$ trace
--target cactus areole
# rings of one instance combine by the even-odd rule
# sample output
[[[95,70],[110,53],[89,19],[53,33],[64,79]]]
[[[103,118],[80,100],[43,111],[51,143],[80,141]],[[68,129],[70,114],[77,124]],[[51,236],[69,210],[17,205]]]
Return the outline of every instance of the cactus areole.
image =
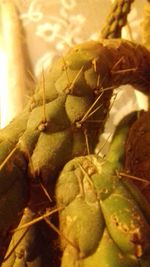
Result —
[[[0,183],[4,185],[0,187],[1,195],[8,194],[0,203],[0,212],[2,220],[0,220],[0,233],[4,233],[0,241],[3,245],[4,237],[12,225],[16,223],[16,219],[25,207],[31,202],[32,190],[32,184],[37,185],[44,186],[45,194],[52,192],[53,199],[55,198],[54,193],[55,186],[57,179],[59,173],[67,162],[75,157],[94,153],[94,149],[98,141],[99,134],[103,132],[105,122],[109,113],[110,103],[114,88],[120,85],[126,84],[130,84],[137,89],[148,95],[150,86],[150,77],[149,73],[150,65],[150,52],[144,47],[128,41],[118,40],[111,40],[91,41],[74,47],[63,57],[60,58],[47,72],[42,74],[34,94],[21,114],[17,117],[5,128],[0,131]],[[96,248],[99,242],[99,237],[103,235],[103,250],[108,242],[110,246],[110,252],[112,249],[115,257],[117,250],[129,254],[125,267],[138,266],[136,261],[132,261],[132,257],[134,248],[128,244],[130,236],[128,235],[118,249],[118,239],[113,241],[114,235],[117,239],[117,230],[113,230],[109,218],[109,212],[113,209],[112,205],[106,202],[102,204],[99,210],[100,203],[96,202],[94,210],[88,207],[77,198],[77,206],[83,206],[83,214],[87,211],[87,218],[83,219],[83,225],[90,221],[90,216],[96,216],[96,220],[92,222],[97,228],[98,232],[91,242],[90,247],[82,235],[80,243],[83,250],[80,256],[90,255]],[[145,237],[149,227],[141,215],[143,226],[141,234]],[[68,267],[75,257],[71,257],[69,264],[67,259],[67,264],[63,260],[62,267]],[[112,267],[119,266],[123,266],[123,262],[117,258],[116,263]],[[144,249],[141,245],[136,249],[147,251],[147,239]],[[100,229],[108,220],[108,224],[104,232]],[[83,266],[92,266],[89,259],[88,263],[83,261]],[[77,228],[75,235],[72,233],[75,239],[80,233]],[[69,210],[69,216],[74,216],[73,210]],[[94,198],[98,193],[93,193],[90,197]],[[82,265],[76,265],[76,259],[72,266],[82,266]],[[101,266],[108,266],[102,262]],[[143,253],[138,251],[137,256]],[[92,230],[90,226],[87,231]],[[91,259],[92,263],[96,259]],[[119,200],[112,199],[114,202]],[[106,250],[103,254],[107,255]],[[71,253],[66,250],[65,253]],[[122,258],[124,254],[120,254]],[[85,231],[83,226],[82,230]],[[69,195],[69,189],[67,193]]]

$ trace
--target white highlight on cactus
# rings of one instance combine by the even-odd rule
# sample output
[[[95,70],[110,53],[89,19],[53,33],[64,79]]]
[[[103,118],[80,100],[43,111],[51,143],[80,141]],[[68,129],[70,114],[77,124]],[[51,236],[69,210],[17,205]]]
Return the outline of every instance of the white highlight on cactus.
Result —
[[[3,75],[1,74],[2,79],[5,79],[4,84],[1,89],[1,107],[3,110],[3,114],[1,111],[1,121],[2,119],[1,127],[6,126],[18,113],[22,111],[24,105],[25,99],[25,75],[24,56],[22,44],[22,32],[17,10],[15,5],[13,1],[9,0],[0,1],[1,15],[1,37],[3,53],[1,64],[3,73]],[[5,65],[4,63],[5,60]]]
[[[7,74],[8,76],[7,67],[7,63],[6,56],[5,52],[1,49],[0,50],[0,126],[2,129],[5,125],[6,120],[7,122],[7,110],[6,106],[8,95],[8,79]]]

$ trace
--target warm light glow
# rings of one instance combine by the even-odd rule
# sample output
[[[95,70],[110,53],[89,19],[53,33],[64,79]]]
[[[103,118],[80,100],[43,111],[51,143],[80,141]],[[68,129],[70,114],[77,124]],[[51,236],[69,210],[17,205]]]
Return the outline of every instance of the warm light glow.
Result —
[[[0,47],[0,127],[2,128],[7,124],[8,118],[7,102],[8,96],[8,79],[7,74],[8,76],[7,65],[7,58],[5,52]]]
[[[20,22],[14,1],[10,0],[0,1],[0,103],[1,127],[6,126],[18,113],[22,111],[24,104],[26,84],[25,83],[25,75],[24,56],[22,44],[22,32]]]

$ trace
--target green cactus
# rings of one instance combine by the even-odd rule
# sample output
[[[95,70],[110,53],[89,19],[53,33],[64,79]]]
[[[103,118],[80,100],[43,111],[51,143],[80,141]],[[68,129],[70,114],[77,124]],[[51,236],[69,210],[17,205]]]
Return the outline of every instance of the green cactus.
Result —
[[[119,38],[121,37],[121,33],[122,27],[126,25],[127,21],[127,16],[130,11],[131,7],[131,4],[135,1],[133,0],[127,0],[129,1],[123,0],[117,0],[113,3],[112,8],[112,9],[106,20],[107,22],[101,32],[102,38]]]
[[[34,95],[24,111],[25,116],[28,116],[24,123],[23,130],[19,122],[16,135],[10,134],[10,142],[17,143],[12,139],[19,136],[19,148],[26,156],[28,161],[31,159],[29,166],[29,171],[32,177],[39,177],[44,181],[51,178],[52,179],[57,176],[58,172],[67,161],[72,158],[79,155],[83,155],[93,151],[98,139],[98,133],[103,131],[103,127],[109,110],[109,105],[113,90],[113,88],[119,85],[129,83],[145,93],[149,94],[149,87],[150,79],[148,73],[150,62],[150,54],[144,47],[135,45],[130,42],[117,40],[106,40],[102,43],[96,42],[88,42],[84,44],[76,46],[70,50],[64,58],[60,58],[52,68],[45,76],[37,87]],[[5,132],[8,132],[7,127],[0,134],[0,140],[6,142]],[[43,107],[43,85],[45,88],[45,104]]]
[[[41,224],[28,225],[30,222],[35,219],[36,214],[29,209],[30,208],[25,208],[23,215],[20,222],[13,235],[6,254],[2,264],[1,266],[4,267],[45,267],[49,266],[50,261],[49,252],[50,247],[47,244],[44,239],[40,225]],[[26,227],[23,226],[27,225]]]
[[[1,195],[5,195],[9,187],[10,197],[5,198],[5,203],[1,211],[3,218],[0,222],[0,232],[6,234],[10,227],[17,222],[19,218],[18,214],[27,204],[30,199],[29,192],[32,180],[36,183],[40,182],[44,183],[48,192],[53,196],[56,179],[59,172],[66,162],[77,156],[93,153],[100,134],[103,130],[104,126],[109,110],[110,99],[114,88],[119,85],[129,83],[144,93],[149,94],[150,77],[148,72],[150,67],[150,52],[141,46],[127,41],[117,40],[103,40],[103,43],[93,41],[78,45],[71,49],[65,56],[60,58],[46,74],[43,74],[33,96],[22,113],[5,128],[0,131],[0,180],[3,185],[1,188]],[[8,212],[4,212],[4,206],[14,207],[14,211],[11,216]],[[19,183],[20,189],[16,194],[15,184]],[[10,198],[14,200],[10,203]],[[11,190],[11,185],[14,185]],[[12,191],[13,187],[15,191]]]
[[[28,227],[21,230],[16,231],[13,236],[11,241],[6,255],[4,261],[2,265],[4,267],[10,267],[23,266],[27,266],[26,262],[30,259],[30,255],[32,254],[33,246],[34,241],[36,233],[35,227],[34,226],[30,228],[28,228]],[[18,228],[23,224],[24,224],[34,219],[35,214],[31,211],[29,209],[25,209],[23,216],[18,226]]]
[[[28,207],[33,208],[34,195],[41,190],[43,183],[46,190],[54,197],[54,190],[57,177],[65,163],[72,159],[64,168],[58,180],[56,188],[56,197],[58,205],[64,207],[60,214],[60,226],[61,248],[63,252],[62,267],[74,266],[79,267],[108,267],[149,267],[150,263],[150,213],[149,205],[134,185],[118,176],[116,172],[122,170],[124,154],[124,142],[132,120],[132,115],[125,119],[118,127],[109,151],[105,161],[95,155],[84,156],[93,152],[102,131],[109,112],[111,96],[115,87],[128,83],[145,94],[149,95],[150,78],[149,74],[150,64],[150,52],[144,47],[124,40],[113,40],[91,41],[74,47],[63,57],[53,64],[52,69],[42,74],[34,93],[23,112],[4,129],[0,130],[0,186],[0,245],[2,249],[6,238],[10,238],[12,233],[10,229],[18,224],[24,208]],[[42,226],[38,224],[15,232],[13,236],[1,267],[9,266],[18,267],[22,266],[29,267],[47,267],[51,262],[51,256],[54,252],[52,241],[47,241],[41,232]],[[128,1],[120,0],[114,4],[113,13],[102,33],[103,37],[120,37],[122,27],[126,22],[127,15],[133,0]],[[36,210],[37,214],[26,208],[18,228],[25,223],[30,221],[48,206],[44,201],[44,209],[42,205]],[[45,251],[40,245],[45,242],[47,248]],[[3,255],[0,250],[0,262]],[[52,260],[52,267],[56,265]],[[73,158],[82,155],[82,157],[73,159]]]
[[[56,197],[58,206],[66,206],[60,213],[59,217],[60,221],[60,231],[62,232],[61,245],[63,253],[62,262],[62,267],[75,266],[84,266],[88,267],[95,266],[107,266],[111,267],[118,266],[132,267],[145,266],[150,263],[148,254],[150,253],[150,209],[148,208],[145,217],[146,200],[142,198],[143,202],[139,203],[140,193],[137,188],[134,187],[130,181],[125,181],[116,173],[123,169],[124,145],[129,128],[136,116],[135,114],[130,114],[119,124],[114,135],[108,154],[104,160],[95,155],[92,155],[76,158],[66,164],[60,175],[56,185]],[[65,236],[71,241],[69,243],[62,237]]]

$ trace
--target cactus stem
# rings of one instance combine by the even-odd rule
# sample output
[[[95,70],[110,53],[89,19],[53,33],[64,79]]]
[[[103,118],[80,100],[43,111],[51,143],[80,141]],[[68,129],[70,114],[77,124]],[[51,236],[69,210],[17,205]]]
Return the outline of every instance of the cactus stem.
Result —
[[[11,151],[5,159],[0,165],[0,171],[1,171],[8,161],[12,156],[14,153],[18,148],[17,144]]]
[[[31,156],[29,151],[27,147],[27,145],[26,147],[24,143],[23,145],[23,149],[25,156],[26,156],[30,166],[30,173],[33,175],[31,176],[35,178],[35,173],[33,164]],[[19,141],[20,145],[22,143],[20,139]]]
[[[78,181],[79,187],[79,192],[80,192],[78,196],[83,197],[81,198],[85,198],[85,193],[83,185],[83,179],[82,181],[81,176],[76,173],[75,174],[76,176]],[[80,163],[79,166],[81,169]]]
[[[133,43],[135,41],[133,37],[132,29],[128,20],[127,21],[126,26],[129,36],[130,39]]]
[[[43,122],[46,123],[47,121],[46,116],[46,112],[45,97],[45,78],[44,71],[42,68],[42,81],[43,95]]]
[[[16,249],[26,234],[28,232],[29,228],[27,228],[22,235],[17,241],[14,245],[13,247],[6,256],[3,260],[3,262],[7,261],[10,257],[12,254]]]
[[[67,242],[68,243],[79,252],[79,248],[78,250],[77,246],[75,246],[75,244],[71,241],[60,231],[59,230],[48,218],[44,218],[45,221],[49,226],[51,228],[62,238],[66,240]]]
[[[126,25],[127,23],[127,17],[131,9],[131,4],[135,1],[133,0],[118,0],[120,1],[115,1],[112,7],[112,9],[106,20],[106,24],[102,30],[101,33],[101,37],[106,39],[111,38],[117,38],[121,37],[121,33],[122,27]]]
[[[64,69],[66,73],[66,75],[68,82],[68,88],[70,88],[71,83],[69,77],[68,71],[67,68],[67,64],[64,57],[62,56],[63,61],[64,65]]]

